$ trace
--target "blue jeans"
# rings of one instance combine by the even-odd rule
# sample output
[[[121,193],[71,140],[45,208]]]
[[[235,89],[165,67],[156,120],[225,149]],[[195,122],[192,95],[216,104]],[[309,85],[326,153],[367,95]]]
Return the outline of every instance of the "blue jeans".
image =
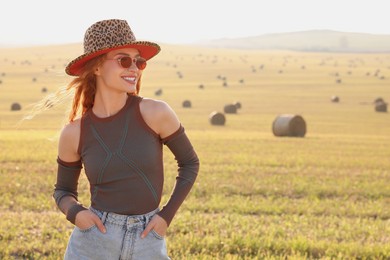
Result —
[[[121,215],[113,213],[109,213],[97,210],[91,207],[90,210],[100,217],[107,230],[105,234],[101,233],[95,225],[85,230],[81,230],[77,227],[74,228],[69,240],[64,259],[67,260],[87,260],[140,259],[145,260],[170,259],[167,255],[166,243],[164,237],[162,237],[153,230],[143,239],[140,238],[141,233],[154,215],[160,210],[158,209],[143,215]]]

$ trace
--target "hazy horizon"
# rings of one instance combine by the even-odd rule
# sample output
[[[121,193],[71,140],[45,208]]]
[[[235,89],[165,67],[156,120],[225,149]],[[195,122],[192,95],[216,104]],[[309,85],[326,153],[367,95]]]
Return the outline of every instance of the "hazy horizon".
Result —
[[[93,23],[99,20],[115,18],[127,20],[138,39],[154,41],[161,43],[182,44],[214,39],[248,37],[276,33],[282,33],[313,30],[328,30],[348,32],[378,34],[390,34],[390,18],[387,14],[386,0],[356,1],[349,0],[341,1],[331,0],[325,1],[297,0],[293,2],[286,0],[265,1],[245,0],[238,2],[218,0],[211,1],[201,0],[187,2],[178,0],[134,2],[119,0],[112,0],[108,6],[106,1],[94,0],[57,2],[46,0],[27,1],[15,0],[2,5],[0,46],[15,45],[40,45],[78,43],[83,41],[85,30]]]

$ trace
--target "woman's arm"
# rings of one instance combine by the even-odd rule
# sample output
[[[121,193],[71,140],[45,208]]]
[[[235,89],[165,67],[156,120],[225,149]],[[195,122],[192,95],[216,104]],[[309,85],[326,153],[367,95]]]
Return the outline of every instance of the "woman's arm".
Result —
[[[82,166],[80,156],[77,151],[78,149],[80,137],[80,120],[70,123],[64,127],[61,133],[58,149],[58,156],[57,161],[58,165],[57,180],[54,191],[53,196],[59,209],[65,214],[67,219],[81,229],[85,229],[90,227],[96,225],[101,232],[105,233],[105,229],[100,219],[94,214],[81,204],[78,201],[78,194],[77,190],[78,182]]]
[[[178,119],[174,111],[165,102],[150,100],[143,100],[141,103],[141,112],[145,121],[155,132],[159,134],[163,142],[171,151],[173,153],[178,164],[178,173],[175,186],[168,202],[146,228],[142,236],[146,236],[151,229],[155,229],[155,231],[161,235],[165,235],[166,230],[173,218],[176,212],[181,205],[191,189],[197,176],[199,169],[199,159],[194,149]]]
[[[78,199],[77,186],[79,177],[82,167],[80,157],[77,152],[80,135],[80,120],[77,120],[68,124],[62,129],[58,146],[58,153],[57,164],[58,162],[57,180],[55,187],[53,196],[59,209],[68,217],[69,210],[73,207],[73,211],[77,208],[82,209],[78,203]],[[74,217],[77,212],[75,212],[69,217],[71,222],[74,223]]]

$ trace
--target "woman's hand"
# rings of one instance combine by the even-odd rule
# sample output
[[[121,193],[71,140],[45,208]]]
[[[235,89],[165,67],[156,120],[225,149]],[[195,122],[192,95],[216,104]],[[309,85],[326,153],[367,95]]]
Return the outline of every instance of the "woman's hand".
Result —
[[[145,238],[151,230],[153,230],[158,234],[163,237],[167,234],[166,233],[168,226],[166,222],[163,218],[156,214],[151,220],[148,224],[145,229],[141,234],[141,238]]]
[[[106,233],[106,230],[102,222],[98,216],[89,210],[83,210],[79,212],[78,212],[75,219],[75,224],[79,229],[84,230],[90,228],[95,225],[102,233]]]

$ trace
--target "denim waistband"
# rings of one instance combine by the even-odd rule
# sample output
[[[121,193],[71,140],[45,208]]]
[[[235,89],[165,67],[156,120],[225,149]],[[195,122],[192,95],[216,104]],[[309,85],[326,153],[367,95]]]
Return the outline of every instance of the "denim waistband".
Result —
[[[159,212],[159,208],[156,209],[148,213],[139,215],[124,215],[98,210],[90,206],[90,210],[97,214],[102,221],[103,223],[108,222],[119,225],[126,225],[133,224],[141,222],[146,223],[148,223],[153,216],[157,213]]]

